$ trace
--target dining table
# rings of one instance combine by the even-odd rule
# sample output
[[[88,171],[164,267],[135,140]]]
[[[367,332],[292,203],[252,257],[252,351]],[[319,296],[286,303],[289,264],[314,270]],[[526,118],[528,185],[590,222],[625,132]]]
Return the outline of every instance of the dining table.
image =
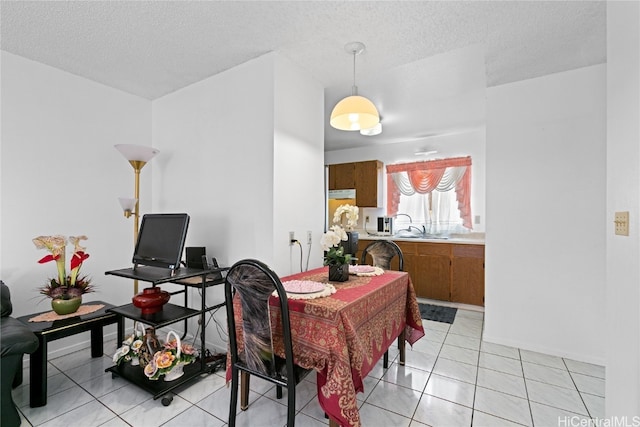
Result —
[[[376,274],[350,275],[346,282],[328,281],[328,266],[279,278],[285,286],[287,282],[306,281],[325,283],[332,292],[325,296],[308,299],[288,294],[288,306],[293,347],[294,363],[306,369],[315,369],[317,373],[317,396],[320,405],[329,418],[331,426],[361,426],[356,394],[365,390],[363,380],[398,337],[402,337],[411,345],[424,336],[424,331],[415,292],[409,274],[405,272],[376,269]],[[284,356],[284,348],[280,323],[277,296],[272,296],[269,300],[274,350],[277,355]]]

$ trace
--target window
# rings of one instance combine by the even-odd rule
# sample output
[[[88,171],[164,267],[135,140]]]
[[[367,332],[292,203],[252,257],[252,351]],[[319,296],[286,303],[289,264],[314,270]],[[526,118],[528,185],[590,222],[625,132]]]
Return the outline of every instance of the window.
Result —
[[[433,234],[460,232],[472,228],[470,202],[471,157],[464,157],[391,165],[387,165],[387,214],[391,216],[402,214],[410,216],[414,224],[424,224],[426,232]],[[399,215],[397,222],[401,227],[410,224],[410,220]]]
[[[434,189],[431,193],[425,194],[415,193],[409,196],[401,194],[398,209],[398,214],[405,214],[410,216],[411,221],[406,217],[399,215],[396,220],[396,229],[401,228],[407,228],[411,223],[425,226],[425,231],[429,234],[437,234],[460,233],[465,231],[457,202],[455,188],[447,191],[441,192]]]

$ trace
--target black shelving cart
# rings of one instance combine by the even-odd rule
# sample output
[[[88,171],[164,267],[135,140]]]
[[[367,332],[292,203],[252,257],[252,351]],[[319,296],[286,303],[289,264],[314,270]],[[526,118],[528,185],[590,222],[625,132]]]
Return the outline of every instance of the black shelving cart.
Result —
[[[154,399],[162,398],[162,404],[167,407],[173,399],[171,391],[204,373],[211,373],[224,364],[225,360],[220,359],[208,364],[206,358],[206,346],[205,315],[210,312],[224,306],[224,301],[209,307],[206,304],[206,291],[209,287],[223,284],[228,267],[207,269],[183,268],[175,270],[145,266],[138,266],[130,268],[108,271],[104,274],[151,283],[153,287],[166,283],[182,285],[184,289],[169,293],[173,296],[184,292],[184,305],[173,304],[169,302],[164,305],[161,311],[152,314],[142,315],[141,309],[131,304],[110,308],[108,311],[129,319],[143,323],[156,329],[164,327],[180,321],[186,322],[183,339],[187,332],[187,319],[197,316],[201,316],[200,340],[200,351],[199,360],[184,367],[184,375],[177,379],[169,382],[162,380],[148,380],[140,366],[134,366],[124,363],[107,368],[106,371],[123,378],[152,394]],[[187,289],[190,288],[200,289],[200,309],[189,308]]]

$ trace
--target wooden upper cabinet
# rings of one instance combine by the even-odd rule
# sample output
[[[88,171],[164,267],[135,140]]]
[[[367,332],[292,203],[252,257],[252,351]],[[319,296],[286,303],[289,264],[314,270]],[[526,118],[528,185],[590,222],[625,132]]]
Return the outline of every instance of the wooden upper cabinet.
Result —
[[[381,206],[382,202],[381,192],[382,188],[382,162],[378,161],[354,162],[354,179],[356,191],[356,200],[358,206],[367,207],[377,207]]]
[[[383,163],[376,160],[371,161],[357,162],[329,165],[329,190],[352,189],[356,189],[356,205],[360,207],[382,207],[382,187]]]
[[[355,188],[355,168],[354,163],[345,163],[343,164],[329,165],[329,190],[350,189]]]

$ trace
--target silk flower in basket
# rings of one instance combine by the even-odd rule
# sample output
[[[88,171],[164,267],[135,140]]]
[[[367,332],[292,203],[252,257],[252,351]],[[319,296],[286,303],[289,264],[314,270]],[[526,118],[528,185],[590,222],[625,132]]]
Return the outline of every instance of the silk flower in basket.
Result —
[[[157,380],[164,374],[164,381],[171,381],[176,379],[183,375],[183,366],[194,362],[198,354],[197,350],[192,346],[182,342],[178,336],[174,331],[170,331],[167,335],[167,340],[162,349],[156,352],[149,364],[145,366],[144,371],[145,375],[151,380]],[[175,336],[173,340],[170,339],[171,335]]]
[[[144,328],[138,329],[137,323],[134,327],[134,332],[123,341],[122,346],[117,349],[113,357],[113,362],[118,365],[124,362],[131,362],[131,365],[135,366],[139,365],[139,355],[144,343],[145,332]]]

